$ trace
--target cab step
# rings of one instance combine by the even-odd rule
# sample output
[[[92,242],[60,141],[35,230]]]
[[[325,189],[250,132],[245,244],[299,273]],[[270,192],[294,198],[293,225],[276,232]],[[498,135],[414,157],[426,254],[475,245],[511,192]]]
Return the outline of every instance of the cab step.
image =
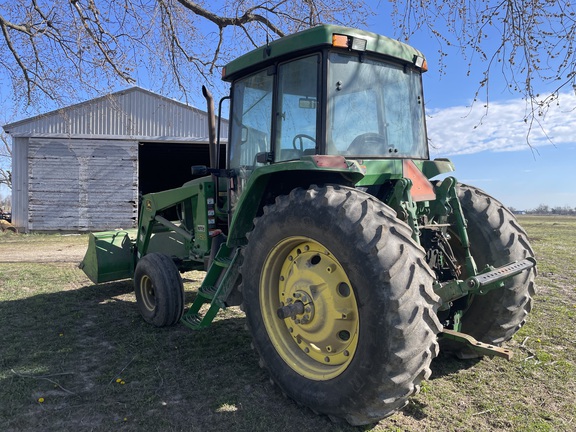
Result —
[[[474,277],[480,287],[499,282],[522,272],[535,266],[536,264],[535,259],[531,257],[525,259],[505,265],[485,273],[480,273]]]
[[[201,295],[207,299],[213,299],[216,295],[218,289],[214,286],[201,286],[198,291],[198,294]]]
[[[181,319],[181,323],[194,330],[203,329],[210,325],[220,309],[225,308],[225,302],[235,285],[239,272],[238,270],[239,262],[238,258],[240,253],[238,248],[230,249],[225,244],[221,244],[217,254],[211,265],[203,282],[199,289],[196,297],[188,311],[187,310]],[[205,304],[210,304],[208,310],[200,311]]]

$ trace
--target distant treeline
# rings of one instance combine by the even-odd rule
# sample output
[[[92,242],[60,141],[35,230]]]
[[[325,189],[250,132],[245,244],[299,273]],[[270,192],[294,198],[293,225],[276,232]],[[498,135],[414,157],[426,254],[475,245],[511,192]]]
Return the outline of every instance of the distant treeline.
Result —
[[[11,196],[0,196],[0,209],[1,209],[5,212],[7,212],[11,211]]]
[[[552,207],[544,204],[540,204],[539,206],[534,209],[526,210],[519,210],[509,206],[509,208],[513,213],[518,214],[523,214],[546,215],[576,215],[576,207],[562,206]]]

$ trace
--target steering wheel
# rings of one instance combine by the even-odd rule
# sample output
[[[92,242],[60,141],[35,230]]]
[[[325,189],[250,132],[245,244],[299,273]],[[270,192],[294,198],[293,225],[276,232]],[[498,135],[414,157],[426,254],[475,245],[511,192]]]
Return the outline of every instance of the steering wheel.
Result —
[[[371,132],[357,135],[347,149],[347,153],[353,155],[383,155],[387,146],[387,141],[386,137],[380,134]]]
[[[313,142],[315,147],[316,142],[315,138],[309,135],[305,134],[297,134],[293,139],[293,148],[302,152],[304,151],[304,141],[305,139],[309,140]],[[297,146],[297,141],[299,141],[299,146]]]

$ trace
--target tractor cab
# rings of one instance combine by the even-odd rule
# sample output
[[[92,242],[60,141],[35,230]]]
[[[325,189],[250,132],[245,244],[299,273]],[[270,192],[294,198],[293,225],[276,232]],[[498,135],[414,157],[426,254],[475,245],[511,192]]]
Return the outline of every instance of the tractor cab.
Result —
[[[427,69],[424,57],[420,52],[395,40],[363,31],[334,26],[320,26],[273,42],[228,64],[224,72],[224,79],[231,82],[230,137],[228,159],[228,167],[238,178],[238,195],[255,168],[271,164],[297,160],[310,155],[331,155],[365,161],[380,159],[428,159],[428,154],[421,75]]]

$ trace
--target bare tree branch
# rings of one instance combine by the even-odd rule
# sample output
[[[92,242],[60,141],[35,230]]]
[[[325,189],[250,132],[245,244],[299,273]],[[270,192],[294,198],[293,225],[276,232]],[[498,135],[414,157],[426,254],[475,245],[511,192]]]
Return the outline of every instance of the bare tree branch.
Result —
[[[281,37],[285,35],[281,29],[275,25],[267,18],[254,12],[260,9],[265,10],[263,5],[254,6],[246,10],[244,14],[238,17],[229,17],[219,16],[200,6],[198,3],[187,0],[178,0],[178,2],[195,14],[204,18],[212,22],[222,29],[229,26],[237,26],[241,27],[250,22],[259,22],[271,30],[276,34]]]
[[[526,1],[514,0],[457,0],[453,2],[442,0],[431,0],[427,2],[415,2],[408,0],[391,0],[394,5],[395,26],[403,39],[408,40],[417,32],[426,31],[433,35],[439,46],[439,68],[445,72],[445,59],[454,47],[468,60],[468,75],[481,71],[476,97],[483,91],[486,101],[490,100],[489,93],[493,87],[490,77],[496,73],[504,77],[509,92],[522,96],[527,102],[525,117],[536,121],[557,98],[560,91],[571,86],[576,90],[576,55],[575,51],[576,21],[576,4],[568,0],[555,1],[537,0]]]
[[[10,28],[32,36],[28,29],[24,26],[16,26],[8,22],[0,15],[0,27],[9,50],[14,58],[24,77],[26,85],[26,93],[28,101],[32,99],[32,95],[33,87],[36,87],[40,89],[49,97],[51,96],[37,80],[36,80],[34,75],[24,63],[13,43],[8,30]]]
[[[278,0],[140,0],[11,0],[0,5],[0,64],[4,69],[16,101],[20,101],[31,110],[38,112],[43,106],[52,109],[82,100],[132,82],[173,97],[187,97],[189,92],[196,93],[196,87],[190,89],[190,83],[199,78],[206,80],[221,66],[247,48],[244,44],[237,44],[237,32],[241,32],[244,39],[254,46],[262,45],[271,35],[275,38],[323,22],[361,26],[370,13],[363,0]],[[202,22],[214,24],[215,28],[206,30]]]
[[[70,2],[74,8],[76,10],[86,32],[90,37],[94,45],[101,53],[104,57],[105,61],[114,71],[120,78],[130,83],[134,82],[134,79],[129,76],[126,72],[122,70],[118,61],[113,57],[114,53],[111,47],[109,46],[111,42],[117,45],[117,40],[113,35],[103,28],[99,18],[99,12],[92,1],[89,2],[89,6],[90,12],[92,12],[93,18],[91,18],[83,11],[79,0],[70,0]],[[90,27],[94,25],[94,29]],[[110,42],[106,42],[108,38]]]
[[[8,137],[3,131],[0,135],[0,141],[2,142],[2,146],[0,148],[0,184],[5,184],[8,188],[12,189],[12,174],[11,169],[6,168],[6,165],[11,165],[12,153],[12,148]]]

